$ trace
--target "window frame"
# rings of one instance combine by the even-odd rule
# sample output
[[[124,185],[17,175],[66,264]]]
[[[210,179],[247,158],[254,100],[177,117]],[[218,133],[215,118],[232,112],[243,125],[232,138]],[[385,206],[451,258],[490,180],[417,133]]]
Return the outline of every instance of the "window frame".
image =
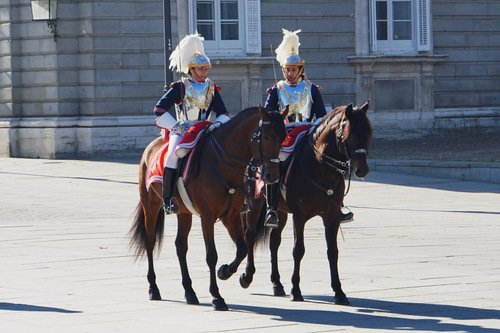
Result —
[[[410,0],[411,12],[411,40],[392,40],[393,12],[393,3],[401,0],[383,0],[388,3],[387,10],[387,26],[388,40],[377,40],[377,28],[376,5],[378,0],[370,0],[370,25],[371,31],[370,38],[371,52],[380,54],[395,55],[416,54],[419,52],[428,52],[432,50],[430,4],[431,0]]]
[[[222,22],[221,17],[221,2],[228,1],[231,0],[190,0],[189,3],[190,19],[189,26],[191,34],[197,32],[197,5],[198,1],[207,2],[211,2],[214,4],[215,40],[209,40],[205,39],[204,44],[206,53],[214,55],[240,55],[245,53],[246,33],[246,28],[245,5],[246,1],[238,0],[232,0],[238,3],[238,31],[239,39],[235,40],[221,40],[221,26]]]

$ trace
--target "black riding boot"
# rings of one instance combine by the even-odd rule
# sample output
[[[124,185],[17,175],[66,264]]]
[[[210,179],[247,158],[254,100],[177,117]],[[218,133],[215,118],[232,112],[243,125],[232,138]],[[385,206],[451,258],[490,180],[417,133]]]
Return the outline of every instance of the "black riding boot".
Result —
[[[279,221],[277,208],[278,204],[278,200],[279,182],[274,184],[270,184],[266,185],[267,198],[267,209],[264,226],[272,228],[279,228]]]
[[[177,205],[173,204],[172,199],[173,194],[176,188],[177,174],[177,170],[175,169],[165,167],[164,171],[163,180],[163,190],[164,210],[166,214],[175,214],[179,211]]]
[[[354,220],[353,216],[355,215],[347,208],[348,212],[344,213],[342,209],[344,209],[344,205],[342,203],[341,212],[341,219],[340,221],[341,223],[345,223],[350,222]]]

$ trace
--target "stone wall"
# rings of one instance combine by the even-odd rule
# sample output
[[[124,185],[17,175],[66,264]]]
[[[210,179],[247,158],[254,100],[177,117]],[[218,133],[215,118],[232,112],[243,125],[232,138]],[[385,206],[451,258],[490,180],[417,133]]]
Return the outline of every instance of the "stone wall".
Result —
[[[303,29],[300,35],[300,54],[305,60],[306,73],[309,79],[320,86],[325,105],[340,105],[355,102],[355,96],[356,90],[354,68],[347,63],[347,56],[353,55],[355,46],[354,29],[354,12],[353,1],[337,0],[307,1],[307,6],[304,1],[282,1],[262,0],[261,4],[262,20],[262,56],[271,56],[271,44],[273,49],[272,57],[275,57],[274,50],[280,43],[282,39],[282,28],[289,30]],[[269,87],[274,83],[275,77],[279,80],[283,77],[279,64],[275,61],[275,73],[271,62],[263,74],[263,87]],[[263,91],[263,100],[265,97],[265,91]]]
[[[306,60],[306,73],[311,80],[320,85],[326,106],[371,101],[370,114],[378,137],[421,135],[434,128],[500,126],[500,18],[500,2],[483,0],[467,1],[432,0],[434,50],[430,53],[396,58],[376,56],[369,52],[368,2],[344,0],[261,0],[262,53],[242,57],[211,57],[213,65],[211,78],[223,87],[222,94],[231,113],[266,100],[265,89],[283,76],[272,52],[282,40],[281,29],[302,29],[300,53]],[[152,108],[164,90],[163,1],[156,0],[59,0],[58,35],[55,42],[45,22],[32,22],[29,1],[0,0],[0,156],[42,157],[46,158],[89,157],[142,150],[159,131],[153,126]],[[173,47],[189,30],[188,1],[170,0]],[[391,95],[398,89],[402,91],[394,99]]]
[[[435,108],[459,108],[500,107],[500,92],[499,88],[500,76],[500,2],[483,0],[467,1],[433,0],[434,52],[448,55],[447,61],[435,66]]]
[[[433,0],[434,51],[448,55],[448,60],[435,66],[435,128],[491,127],[500,127],[500,6],[500,2],[483,0],[465,1]]]
[[[10,29],[7,33],[0,34],[0,42],[2,46],[0,83],[2,87],[0,114],[0,136],[2,140],[0,154],[4,156],[49,157],[89,156],[106,152],[116,152],[145,148],[146,142],[157,134],[153,121],[152,110],[156,101],[163,93],[164,84],[163,25],[162,1],[108,0],[59,0],[57,28],[59,32],[55,41],[45,22],[32,22],[29,2],[12,1],[6,4],[2,1],[1,21],[3,30]],[[127,123],[118,130],[114,127],[123,123]]]

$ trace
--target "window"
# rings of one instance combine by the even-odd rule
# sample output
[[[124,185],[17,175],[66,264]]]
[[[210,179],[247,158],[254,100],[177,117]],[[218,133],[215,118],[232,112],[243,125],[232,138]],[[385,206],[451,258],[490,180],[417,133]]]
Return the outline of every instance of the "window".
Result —
[[[249,53],[260,53],[260,0],[190,0],[191,23],[190,28],[192,33],[197,32],[205,38],[205,47],[207,54],[234,55],[243,55]]]
[[[416,53],[416,51],[431,51],[430,38],[429,16],[430,14],[430,0],[371,0],[372,24],[372,51],[379,53],[397,54],[400,53]]]

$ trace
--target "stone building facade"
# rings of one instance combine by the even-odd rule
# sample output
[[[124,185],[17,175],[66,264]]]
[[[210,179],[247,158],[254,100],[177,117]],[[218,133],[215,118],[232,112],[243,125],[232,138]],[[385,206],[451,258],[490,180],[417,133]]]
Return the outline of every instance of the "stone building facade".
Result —
[[[222,95],[230,112],[235,113],[246,107],[264,103],[266,89],[282,76],[279,67],[273,60],[272,51],[281,41],[281,27],[291,30],[302,29],[300,54],[306,59],[306,72],[311,80],[320,85],[326,105],[370,102],[370,115],[377,137],[392,137],[421,135],[437,129],[485,126],[500,127],[500,2],[488,0],[286,0],[171,0],[169,20],[173,46],[186,34],[197,30],[205,35],[207,52],[213,63],[211,78],[223,87]],[[0,2],[0,156],[55,158],[82,157],[134,153],[144,148],[159,132],[153,125],[152,109],[165,87],[163,0],[58,0],[56,40],[44,22],[32,21],[29,0],[8,0]]]

